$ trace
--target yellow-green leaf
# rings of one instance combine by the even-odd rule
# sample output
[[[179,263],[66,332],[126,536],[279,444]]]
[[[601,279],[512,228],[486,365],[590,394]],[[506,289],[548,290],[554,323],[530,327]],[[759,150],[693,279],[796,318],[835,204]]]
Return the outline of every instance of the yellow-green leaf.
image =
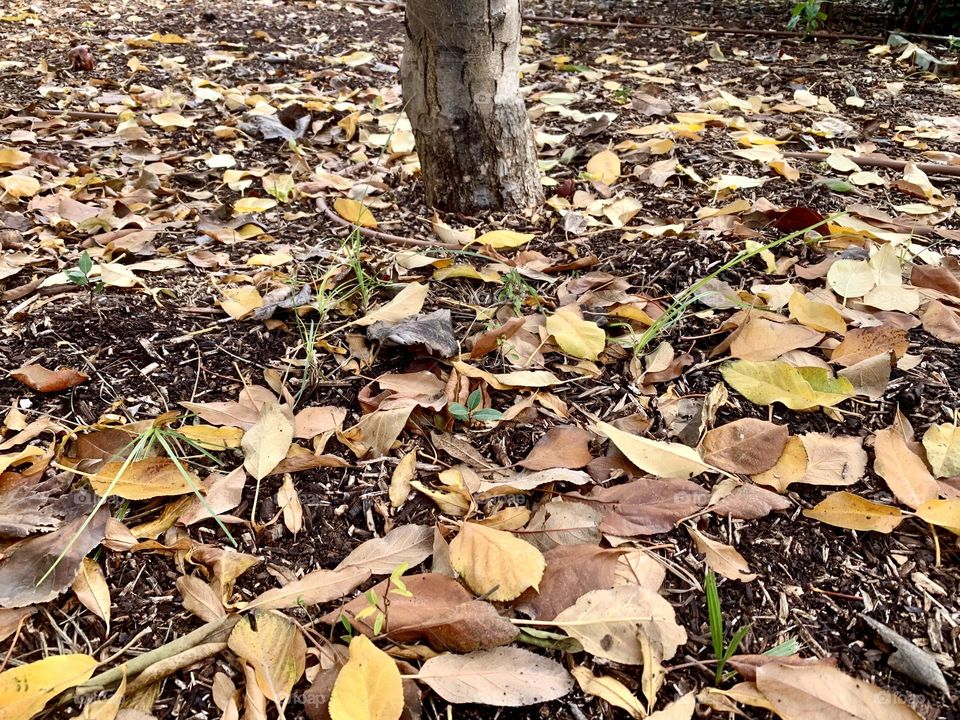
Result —
[[[831,494],[812,509],[803,511],[804,516],[838,527],[862,531],[874,531],[888,534],[899,525],[905,517],[898,508],[870,501],[852,493],[842,491]]]
[[[48,701],[63,691],[86,681],[92,676],[98,662],[93,657],[83,654],[69,654],[50,657],[7,670],[0,674],[0,720],[28,720],[41,711]]]
[[[725,364],[720,371],[727,383],[750,401],[762,405],[767,405],[778,402],[793,410],[809,409],[821,406],[832,406],[852,396],[855,392],[852,383],[844,377],[833,378],[825,368],[807,367],[798,368],[781,361],[755,361],[740,360]]]
[[[254,669],[258,686],[265,696],[279,706],[289,697],[293,687],[305,671],[306,643],[299,629],[294,622],[282,614],[271,610],[255,610],[252,622],[250,615],[244,616],[233,629],[228,640],[229,648]]]
[[[922,442],[927,454],[927,459],[935,477],[952,477],[960,475],[960,427],[952,423],[943,423],[936,425],[932,425],[924,434]]]
[[[590,360],[596,360],[604,349],[606,340],[605,332],[595,322],[584,320],[578,308],[572,305],[562,307],[546,320],[546,329],[554,338],[559,346],[565,353],[578,358]]]
[[[396,720],[402,715],[404,704],[402,678],[393,659],[378,648],[365,635],[357,635],[351,640],[349,650],[350,658],[340,671],[334,684],[329,703],[330,720]]]

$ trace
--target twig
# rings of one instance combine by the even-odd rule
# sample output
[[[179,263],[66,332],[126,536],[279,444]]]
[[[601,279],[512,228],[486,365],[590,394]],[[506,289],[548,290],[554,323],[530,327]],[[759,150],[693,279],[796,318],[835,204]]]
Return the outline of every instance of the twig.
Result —
[[[850,157],[846,158],[862,167],[880,167],[897,170],[903,170],[909,162],[890,158],[868,155]],[[960,176],[960,165],[951,165],[939,163],[915,163],[916,167],[925,173],[944,176]],[[822,152],[810,152],[788,151],[783,153],[785,157],[815,161],[825,161],[830,154]]]
[[[331,220],[341,225],[357,231],[364,236],[383,240],[392,243],[418,247],[431,247],[452,250],[462,250],[462,246],[452,243],[445,243],[438,241],[422,240],[385,233],[356,225],[338,215],[330,209],[323,196],[317,196],[316,201],[317,207]]]

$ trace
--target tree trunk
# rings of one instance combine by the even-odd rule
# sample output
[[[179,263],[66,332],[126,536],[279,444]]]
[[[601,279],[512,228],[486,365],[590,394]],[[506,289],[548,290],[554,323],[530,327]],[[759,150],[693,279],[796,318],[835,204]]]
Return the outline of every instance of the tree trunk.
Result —
[[[467,213],[488,210],[516,211],[538,205],[543,199],[534,140],[519,85],[520,0],[406,0],[406,42],[402,62],[402,81],[406,112],[412,124],[428,203],[441,209]]]

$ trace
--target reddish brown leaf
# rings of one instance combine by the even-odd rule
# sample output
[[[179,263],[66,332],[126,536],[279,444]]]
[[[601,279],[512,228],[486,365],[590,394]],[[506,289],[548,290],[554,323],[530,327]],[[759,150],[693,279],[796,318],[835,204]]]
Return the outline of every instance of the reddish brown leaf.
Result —
[[[832,658],[821,659],[816,657],[804,658],[795,655],[791,656],[755,655],[746,654],[732,656],[728,662],[746,681],[755,682],[757,668],[772,662],[776,662],[782,665],[799,666],[815,664],[823,664],[836,665],[836,660]]]
[[[49,370],[38,364],[30,364],[12,371],[11,376],[28,387],[38,392],[47,393],[57,392],[74,387],[87,381],[89,377],[71,368],[61,368],[55,371]]]
[[[774,465],[782,453],[789,436],[788,427],[755,418],[743,418],[711,430],[704,436],[701,447],[705,462],[728,472],[751,475],[766,471]]]
[[[652,535],[670,531],[678,521],[702,509],[709,501],[710,492],[695,483],[686,480],[644,478],[610,488],[598,488],[589,494],[589,500],[605,504],[605,511],[600,526],[602,532],[618,536]]]
[[[519,463],[522,467],[532,470],[543,470],[555,468],[575,469],[584,467],[593,459],[589,449],[591,434],[581,428],[573,427],[553,427],[537,443],[525,459]]]
[[[924,329],[939,340],[953,344],[960,344],[960,312],[938,301],[931,301],[926,307],[921,315],[921,319]]]
[[[535,619],[551,620],[562,611],[571,606],[584,594],[592,590],[612,588],[616,583],[616,572],[618,561],[624,551],[599,548],[595,545],[562,545],[545,552],[546,568],[539,586],[539,593],[531,588],[517,599],[517,605]]]
[[[847,368],[863,360],[885,353],[894,352],[895,357],[900,358],[906,353],[908,346],[908,332],[902,329],[888,325],[881,325],[876,327],[858,328],[850,330],[841,342],[834,350],[831,356],[831,361]]]

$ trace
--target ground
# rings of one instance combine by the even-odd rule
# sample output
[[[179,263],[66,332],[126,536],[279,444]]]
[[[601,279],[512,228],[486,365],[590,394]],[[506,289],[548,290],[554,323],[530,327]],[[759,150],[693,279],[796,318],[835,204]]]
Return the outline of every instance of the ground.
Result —
[[[371,308],[391,300],[392,282],[429,281],[436,267],[409,261],[414,250],[440,259],[450,254],[357,235],[322,207],[368,183],[361,195],[385,234],[436,242],[404,138],[397,71],[402,44],[402,12],[395,5],[274,2],[135,2],[79,6],[42,0],[5,7],[0,24],[0,147],[29,152],[41,188],[1,197],[0,366],[8,372],[30,363],[79,369],[89,380],[61,392],[37,393],[10,377],[0,379],[0,405],[31,421],[46,415],[73,432],[154,418],[181,404],[234,401],[246,385],[285,386],[301,408],[331,405],[346,410],[346,429],[377,405],[370,384],[386,373],[428,371],[448,381],[451,364],[425,349],[365,342],[361,295],[317,297],[313,310],[280,308],[267,321],[224,310],[227,293],[239,303],[282,289],[342,287],[355,289],[357,263],[374,285]],[[916,239],[943,256],[960,255],[960,224],[952,201],[960,176],[930,174],[936,193],[896,184],[903,170],[878,167],[879,183],[833,185],[847,173],[809,158],[788,158],[796,177],[735,154],[738,130],[782,141],[781,151],[845,150],[958,168],[960,93],[955,79],[921,73],[898,49],[874,50],[887,40],[883,14],[838,6],[825,31],[876,36],[874,42],[528,22],[525,26],[524,81],[551,200],[533,216],[443,217],[448,226],[533,233],[527,249],[551,260],[526,266],[512,298],[497,284],[466,277],[432,280],[424,311],[449,310],[458,343],[510,318],[513,297],[526,317],[551,313],[585,272],[612,295],[583,308],[613,338],[632,326],[611,307],[630,305],[655,314],[697,281],[736,257],[748,239],[768,243],[817,221],[771,225],[778,209],[807,208],[816,220],[860,204],[900,218],[890,231],[915,222]],[[886,664],[892,648],[862,618],[867,614],[912,641],[937,661],[950,687],[960,687],[960,547],[950,531],[910,517],[891,533],[848,530],[803,515],[838,488],[887,505],[904,505],[870,461],[857,484],[842,488],[798,483],[786,490],[790,508],[748,520],[698,512],[671,531],[632,539],[666,566],[665,595],[688,639],[667,667],[664,701],[713,685],[711,642],[702,582],[706,566],[687,525],[736,548],[756,580],[720,579],[719,592],[727,628],[750,625],[740,651],[755,654],[795,637],[804,656],[835,657],[838,669],[899,695],[923,718],[958,718],[960,705]],[[246,483],[231,526],[241,550],[263,560],[238,578],[231,600],[238,602],[317,568],[333,568],[358,545],[397,526],[442,522],[453,537],[455,519],[417,491],[397,510],[386,496],[399,457],[417,448],[422,482],[435,487],[437,472],[465,460],[436,445],[436,431],[454,432],[494,467],[521,461],[550,428],[640,415],[647,438],[676,441],[664,411],[670,396],[702,400],[720,385],[731,307],[697,305],[641,352],[610,342],[596,362],[565,356],[552,344],[545,367],[563,378],[543,408],[516,409],[515,419],[469,426],[444,413],[420,410],[385,457],[364,457],[335,435],[319,450],[346,462],[292,473],[304,517],[298,533],[277,519],[281,473]],[[201,565],[183,548],[222,548],[226,537],[214,521],[172,527],[172,519],[153,546],[95,552],[113,604],[109,628],[70,591],[45,603],[0,645],[8,668],[57,652],[123,658],[157,647],[200,626],[182,602],[176,579]],[[960,370],[954,338],[929,333],[927,322],[909,325],[909,349],[878,398],[850,398],[837,413],[754,404],[731,388],[711,426],[751,417],[788,427],[790,432],[872,439],[904,413],[919,438],[960,408]],[[524,8],[531,15],[782,30],[790,4],[601,4],[544,0]],[[736,264],[717,278],[756,303],[756,284],[796,283],[824,292],[823,274],[793,275],[841,250],[880,243],[840,219],[831,244],[801,233],[775,249],[776,273],[759,257]],[[210,688],[218,671],[244,685],[238,663],[225,651],[157,684],[134,706],[159,718],[219,717]],[[513,709],[449,704],[432,691],[423,695],[425,717],[595,719],[624,713],[578,690],[550,703]],[[248,111],[293,104],[311,113],[305,135],[294,145],[238,126]],[[84,248],[95,260],[140,266],[94,293],[66,282],[42,282],[77,265]],[[570,667],[582,661],[639,693],[640,670],[596,657],[547,652]],[[243,197],[271,198],[262,176],[292,174],[298,188],[264,213],[233,205]],[[662,342],[688,358],[659,379],[642,381],[642,357]],[[171,501],[163,498],[109,504],[129,527],[157,518]],[[611,147],[620,160],[618,176],[605,185],[589,175],[587,161]],[[471,245],[456,263],[507,266],[519,250],[482,251]],[[486,390],[482,402],[507,413],[528,390]],[[517,369],[496,351],[470,363],[494,374]],[[708,188],[720,176],[765,178],[761,187]],[[652,183],[643,170],[673,157],[679,164],[664,182]],[[69,50],[88,44],[93,68],[71,67]],[[339,605],[334,602],[290,613],[302,624]],[[957,478],[941,477],[939,493],[948,500],[960,497]],[[43,717],[73,717],[79,710],[70,704],[45,710]],[[532,512],[552,495],[540,489],[523,498]],[[218,454],[228,469],[244,460],[238,448]],[[58,444],[56,474],[77,450]],[[674,118],[675,112],[714,113],[721,118]],[[747,202],[713,218],[701,210]],[[0,491],[22,476],[9,471],[0,477]],[[746,717],[767,717],[767,711],[741,704]],[[590,449],[601,458],[605,440],[595,434]],[[0,558],[10,553],[15,537],[0,540]],[[467,400],[454,379],[448,398]],[[8,413],[6,440],[18,429]],[[720,475],[696,480],[711,489]],[[212,466],[194,452],[197,469]],[[304,716],[295,702],[286,717]]]

